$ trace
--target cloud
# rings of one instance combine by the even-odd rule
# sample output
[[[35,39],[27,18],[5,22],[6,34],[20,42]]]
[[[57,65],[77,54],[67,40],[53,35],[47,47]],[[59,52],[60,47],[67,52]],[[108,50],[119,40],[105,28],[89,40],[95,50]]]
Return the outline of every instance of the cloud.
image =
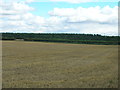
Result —
[[[113,8],[112,8],[108,6],[102,8],[98,6],[94,7],[85,8],[81,7],[73,8],[55,8],[47,13],[51,16],[47,18],[35,15],[30,12],[30,11],[35,10],[34,8],[29,6],[27,1],[22,0],[21,2],[18,0],[15,1],[17,2],[6,2],[8,3],[2,2],[2,7],[1,5],[0,10],[2,10],[2,12],[0,12],[0,32],[15,32],[40,33],[86,33],[108,35],[117,35],[118,33],[118,13],[118,8],[117,6]],[[32,1],[33,0],[29,1],[32,2]]]
[[[85,23],[90,22],[102,23],[106,24],[104,23],[108,24],[106,23],[110,24],[108,23],[116,24],[118,19],[117,17],[118,13],[117,15],[118,8],[117,6],[113,8],[108,7],[110,6],[103,7],[105,8],[101,8],[98,6],[94,7],[86,8],[81,7],[75,8],[53,8],[55,9],[51,11],[47,13],[50,13],[48,14],[52,16],[65,17],[69,20],[67,21],[73,23],[78,23],[87,22]]]
[[[93,2],[118,2],[120,0],[52,0],[50,1],[57,2],[62,2],[75,3],[80,3]]]
[[[3,12],[0,12],[0,16],[1,14],[4,15],[13,15],[20,14],[18,15],[25,13],[29,11],[34,10],[34,8],[30,7],[24,3],[20,3],[14,2],[12,3],[7,3],[9,4],[3,3],[2,2],[2,7],[1,5],[0,10]]]
[[[8,0],[4,1],[6,0],[1,0],[2,3],[2,1],[5,2],[3,1],[11,3],[9,2],[22,2],[26,3],[39,2],[62,2],[72,3],[76,4],[74,3],[78,4],[76,3],[82,3],[95,2],[119,2],[119,0]]]
[[[119,0],[25,0],[26,3],[37,2],[61,2],[74,3],[81,3],[94,2],[119,2]]]
[[[12,2],[9,0],[9,2],[7,1],[8,2],[3,2],[2,0],[2,6],[0,8],[1,12],[0,13],[0,21],[1,21],[0,25],[1,23],[0,28],[0,32],[34,32],[34,30],[37,30],[41,24],[42,25],[44,22],[44,18],[39,16],[36,16],[29,12],[35,9],[34,8],[29,6],[24,2],[18,2],[18,0],[17,0],[14,2]]]
[[[47,13],[51,16],[50,19],[46,22],[50,22],[45,25],[47,25],[46,29],[50,31],[48,32],[57,32],[74,33],[87,33],[94,34],[111,35],[118,35],[118,8],[117,6],[113,8],[112,8],[108,6],[102,8],[98,6],[94,7],[84,8],[83,7],[73,8],[55,8]],[[45,32],[47,32],[46,30]]]

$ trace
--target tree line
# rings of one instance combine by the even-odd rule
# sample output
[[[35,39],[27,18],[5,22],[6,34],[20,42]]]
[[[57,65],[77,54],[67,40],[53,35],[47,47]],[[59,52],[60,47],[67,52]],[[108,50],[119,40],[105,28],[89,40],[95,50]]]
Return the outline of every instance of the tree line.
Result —
[[[26,41],[34,41],[49,42],[56,42],[71,43],[86,44],[102,44],[111,45],[115,45],[119,44],[120,36],[104,36],[97,34],[75,34],[71,33],[73,34],[67,33],[1,33],[2,35],[2,40],[11,40],[22,39]]]

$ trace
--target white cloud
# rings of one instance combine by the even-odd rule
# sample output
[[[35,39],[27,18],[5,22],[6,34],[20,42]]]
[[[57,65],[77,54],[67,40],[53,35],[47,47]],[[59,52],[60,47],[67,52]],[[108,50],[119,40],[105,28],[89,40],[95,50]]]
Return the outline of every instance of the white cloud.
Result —
[[[1,0],[2,3],[2,1],[9,2],[22,2],[26,3],[39,2],[61,2],[74,3],[74,4],[77,3],[81,3],[94,2],[119,2],[119,0]]]
[[[0,21],[1,21],[0,25],[1,23],[0,28],[0,32],[34,32],[34,30],[37,30],[41,24],[42,25],[44,22],[44,18],[39,16],[36,16],[29,12],[35,9],[29,6],[24,2],[12,2],[8,1],[10,2],[6,1],[8,2],[2,2],[2,6],[0,8],[1,12],[0,13]]]
[[[117,6],[113,8],[112,8],[108,6],[107,6],[103,8],[102,8],[98,6],[97,7],[93,7],[85,8],[81,7],[75,8],[55,8],[51,11],[48,12],[52,19],[50,20],[52,24],[52,25],[56,25],[53,27],[49,27],[52,31],[59,32],[76,33],[90,33],[106,35],[117,35],[118,33],[118,8]],[[58,29],[57,31],[55,30]],[[54,20],[55,18],[55,22]],[[51,25],[50,23],[49,25]]]
[[[74,25],[76,24],[71,25],[71,28],[73,28],[73,30],[77,30],[75,31],[81,33],[94,34],[92,33],[96,34],[109,35],[118,35],[118,26],[116,25],[103,24],[95,23],[91,23],[85,24],[87,23],[80,23],[82,24],[78,24]],[[79,31],[78,29],[79,27]]]
[[[91,22],[106,23],[117,23],[118,17],[117,19],[118,15],[117,17],[118,13],[117,15],[118,8],[117,6],[113,8],[108,7],[110,6],[103,7],[105,8],[101,8],[98,6],[96,7],[84,8],[80,7],[76,8],[72,9],[74,8],[53,8],[55,9],[51,11],[50,10],[49,15],[53,16],[64,17],[68,18],[68,22],[81,22],[85,21],[83,22],[89,22],[87,21]]]
[[[81,3],[94,2],[119,2],[119,0],[25,0],[26,3],[37,2],[61,2],[74,3]]]
[[[0,12],[0,32],[24,32],[31,33],[29,32],[37,33],[46,32],[46,33],[50,32],[50,33],[54,32],[58,33],[56,32],[74,33],[87,33],[96,34],[100,34],[105,35],[103,34],[110,35],[117,35],[118,31],[117,20],[118,22],[118,7],[110,8],[112,7],[107,6],[103,8],[99,7],[100,6],[95,7],[83,8],[84,7],[72,8],[55,8],[47,13],[51,16],[48,18],[47,18],[35,15],[30,12],[32,10],[36,10],[28,5],[26,2],[11,2],[6,4],[4,1],[1,8],[0,6],[0,10],[2,10],[2,12]],[[32,2],[32,1],[33,0],[29,1]]]
[[[50,1],[57,2],[62,2],[75,3],[80,3],[93,2],[118,2],[120,0],[52,0]]]
[[[0,16],[1,14],[6,15],[14,15],[12,14],[16,15],[14,14],[20,14],[25,13],[29,11],[34,10],[32,7],[30,7],[24,3],[20,3],[14,2],[13,3],[9,3],[5,4],[7,3],[2,3],[2,6],[0,7],[1,13],[0,11]]]

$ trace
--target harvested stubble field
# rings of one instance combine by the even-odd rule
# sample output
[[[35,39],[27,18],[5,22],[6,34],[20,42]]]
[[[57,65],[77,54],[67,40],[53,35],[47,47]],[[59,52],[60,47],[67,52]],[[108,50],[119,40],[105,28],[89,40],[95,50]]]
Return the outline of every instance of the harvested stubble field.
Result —
[[[3,88],[117,88],[118,86],[118,46],[116,45],[103,45],[73,44],[53,43],[32,42],[18,41],[3,41],[3,57],[2,61],[3,65]]]

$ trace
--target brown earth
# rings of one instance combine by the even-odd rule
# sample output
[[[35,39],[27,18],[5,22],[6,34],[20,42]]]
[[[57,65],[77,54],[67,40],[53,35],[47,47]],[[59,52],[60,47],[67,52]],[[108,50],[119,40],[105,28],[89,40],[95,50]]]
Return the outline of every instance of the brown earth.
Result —
[[[79,44],[73,44],[53,43],[32,42],[18,41],[3,41],[2,53],[3,73],[3,88],[55,88],[114,88],[118,87],[118,46],[116,45],[99,45]]]

